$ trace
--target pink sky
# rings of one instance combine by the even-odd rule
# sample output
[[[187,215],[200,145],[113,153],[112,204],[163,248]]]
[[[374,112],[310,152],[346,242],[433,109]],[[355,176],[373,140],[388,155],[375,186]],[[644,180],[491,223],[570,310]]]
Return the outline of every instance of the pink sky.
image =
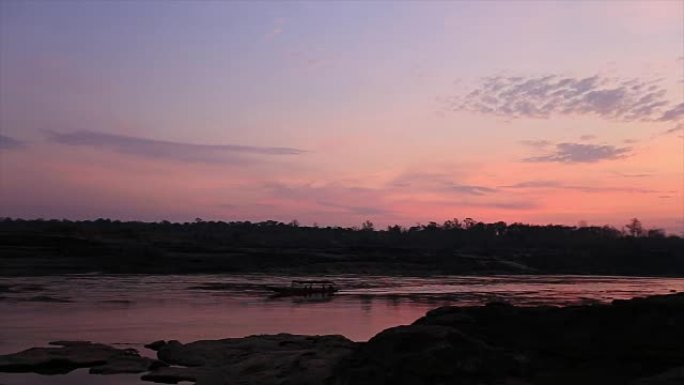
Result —
[[[611,225],[620,227],[636,216],[648,227],[660,227],[680,235],[684,230],[684,51],[684,3],[675,1],[613,2],[386,2],[278,3],[202,2],[0,3],[0,216],[84,219],[102,217],[138,220],[298,220],[303,224],[356,226],[368,218],[380,226],[470,217],[485,221]]]

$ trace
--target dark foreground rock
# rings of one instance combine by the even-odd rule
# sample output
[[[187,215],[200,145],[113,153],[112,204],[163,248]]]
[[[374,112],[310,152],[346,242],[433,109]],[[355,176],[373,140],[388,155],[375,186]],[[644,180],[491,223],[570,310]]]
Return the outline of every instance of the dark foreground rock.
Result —
[[[512,373],[516,373],[520,364],[515,355],[465,334],[454,328],[438,325],[410,325],[387,329],[374,337],[338,368],[336,384],[352,384],[356,385],[367,384],[417,385],[422,384],[482,384],[508,377]]]
[[[140,373],[165,365],[159,361],[140,356],[137,351],[130,349],[118,349],[107,345],[82,341],[58,341],[49,343],[55,347],[32,348],[13,354],[0,356],[0,372],[31,372],[43,374],[63,374],[79,368],[90,368],[90,373],[97,374]]]
[[[173,383],[181,381],[196,381],[196,385],[228,385],[232,384],[251,385],[287,385],[320,385],[331,382],[334,368],[339,361],[353,352],[357,344],[341,336],[304,336],[285,334],[277,334],[218,340],[198,341],[186,344],[174,341],[163,344],[157,342],[153,345],[157,350],[159,359],[169,364],[183,367],[160,368],[144,375],[142,379],[156,382]]]
[[[359,385],[498,384],[561,385],[565,384],[602,385],[659,385],[684,384],[684,295],[678,294],[625,301],[616,301],[611,305],[563,307],[519,307],[503,304],[492,304],[481,307],[445,307],[432,310],[412,325],[385,330],[364,345],[339,368],[338,383]]]

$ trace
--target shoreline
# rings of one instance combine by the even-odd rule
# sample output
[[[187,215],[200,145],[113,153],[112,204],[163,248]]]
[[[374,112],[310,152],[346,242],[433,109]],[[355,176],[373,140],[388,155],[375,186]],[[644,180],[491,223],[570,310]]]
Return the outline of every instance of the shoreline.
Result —
[[[674,279],[684,278],[684,275],[672,274],[614,274],[592,273],[567,273],[545,272],[532,273],[518,272],[498,272],[454,273],[432,272],[421,273],[411,272],[393,272],[389,273],[369,272],[353,272],[349,271],[341,272],[300,272],[289,270],[270,270],[268,271],[221,272],[161,272],[157,273],[139,272],[116,272],[98,271],[76,272],[64,272],[54,271],[36,274],[6,274],[0,271],[0,279],[23,278],[68,277],[100,276],[105,277],[123,277],[130,276],[134,277],[153,276],[224,276],[228,277],[235,276],[243,276],[266,277],[278,276],[286,278],[293,277],[304,277],[308,278],[323,277],[395,277],[401,278],[464,277],[553,277],[557,276],[593,278],[597,277],[606,278],[640,278],[647,279],[651,278]]]

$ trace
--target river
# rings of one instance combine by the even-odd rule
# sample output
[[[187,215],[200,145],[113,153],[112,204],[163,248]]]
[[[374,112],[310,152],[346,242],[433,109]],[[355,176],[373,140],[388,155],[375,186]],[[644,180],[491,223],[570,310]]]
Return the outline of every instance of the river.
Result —
[[[288,285],[291,280],[304,277],[253,275],[80,275],[0,278],[0,354],[7,354],[56,340],[86,340],[139,349],[142,354],[153,356],[153,352],[143,348],[144,344],[161,339],[176,339],[182,342],[284,332],[299,334],[341,334],[353,340],[364,341],[387,327],[411,323],[432,308],[450,305],[475,305],[495,301],[502,301],[523,306],[604,303],[616,299],[684,291],[684,278],[660,278],[584,276],[448,276],[414,277],[360,276],[349,275],[325,277],[336,282],[341,289],[336,295],[328,297],[270,297],[265,285]],[[124,385],[143,384],[136,375],[95,376],[80,370],[68,375],[47,376],[0,373],[0,385],[120,384]]]

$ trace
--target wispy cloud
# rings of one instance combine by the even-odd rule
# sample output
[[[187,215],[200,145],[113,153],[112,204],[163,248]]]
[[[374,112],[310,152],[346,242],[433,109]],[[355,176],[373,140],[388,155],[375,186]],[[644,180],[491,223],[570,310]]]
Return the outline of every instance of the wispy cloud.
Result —
[[[527,146],[537,148],[545,148],[553,145],[553,142],[552,142],[548,140],[521,140],[520,143]]]
[[[48,137],[50,141],[61,144],[105,149],[122,153],[151,158],[163,158],[181,161],[200,162],[242,162],[247,160],[244,155],[278,156],[302,154],[306,151],[300,149],[284,147],[263,147],[225,144],[219,145],[186,143],[160,140],[87,131],[78,131],[69,133],[48,132]]]
[[[3,150],[18,149],[26,147],[26,146],[25,142],[8,136],[2,135],[0,135],[0,150]]]
[[[475,208],[490,209],[497,209],[511,211],[523,211],[537,209],[543,207],[543,203],[539,199],[530,200],[511,199],[509,196],[504,199],[489,199],[484,201],[476,200],[432,200],[416,202],[404,202],[405,205],[417,204],[427,204],[434,207],[442,207],[446,209],[455,207],[471,209]]]
[[[658,120],[663,121],[679,121],[684,119],[684,103],[681,103],[664,112]]]
[[[627,173],[617,172],[614,174],[627,178],[644,178],[653,176],[653,174],[649,173]]]
[[[673,134],[676,133],[680,133],[684,132],[684,123],[679,123],[679,124],[663,132],[663,135]]]
[[[472,185],[468,185],[453,183],[445,185],[445,189],[460,193],[475,195],[482,195],[487,193],[491,193],[496,191],[495,189],[483,186]]]
[[[407,219],[414,218],[420,207],[432,210],[437,206],[442,206],[446,211],[458,207],[511,210],[512,211],[527,210],[539,208],[541,203],[537,200],[525,200],[517,199],[508,194],[502,196],[481,194],[478,189],[474,192],[469,188],[459,194],[450,193],[440,186],[414,183],[411,189],[405,189],[405,183],[399,186],[391,183],[376,187],[357,187],[334,183],[267,183],[262,186],[266,195],[272,199],[289,206],[303,205],[302,210],[313,210],[317,212],[336,213],[358,218],[366,218],[378,216]],[[500,191],[490,188],[484,188],[488,191]],[[415,180],[416,176],[414,173],[410,179]],[[428,174],[427,179],[432,178]]]
[[[581,78],[567,77],[558,75],[531,77],[509,77],[497,76],[484,78],[479,86],[464,95],[451,99],[449,108],[458,111],[467,111],[516,118],[522,117],[539,118],[548,118],[553,115],[590,114],[596,115],[609,119],[628,121],[650,121],[655,120],[668,121],[676,119],[681,116],[684,104],[673,107],[671,101],[666,98],[666,90],[656,81],[649,81],[636,78],[622,79],[605,77],[598,75]]]
[[[496,189],[484,186],[465,184],[454,182],[450,176],[445,174],[431,173],[408,173],[399,176],[390,182],[390,186],[399,188],[410,187],[445,192],[452,192],[470,195],[481,195],[496,192]]]
[[[591,163],[606,160],[622,158],[628,155],[630,147],[617,147],[609,145],[600,145],[577,143],[560,143],[555,145],[555,150],[551,153],[544,155],[525,158],[524,161],[531,162],[549,162],[572,163]]]
[[[351,214],[365,215],[370,216],[381,215],[385,215],[392,214],[392,212],[386,209],[380,207],[368,206],[356,205],[342,204],[338,202],[333,202],[324,200],[320,200],[316,202],[325,207],[341,210]]]
[[[523,190],[532,189],[548,189],[571,190],[593,193],[610,192],[642,193],[658,193],[659,191],[634,187],[614,187],[596,186],[584,185],[568,184],[555,180],[530,180],[510,185],[502,186],[500,188],[511,189],[519,189]]]
[[[272,182],[261,186],[269,195],[279,200],[294,204],[305,202],[320,210],[364,216],[373,215],[393,215],[393,212],[385,200],[387,193],[381,189],[347,186],[336,183],[308,183],[292,184]]]
[[[562,185],[559,181],[551,180],[532,180],[530,181],[520,182],[512,185],[500,186],[503,188],[512,188],[516,189],[521,188],[553,188],[558,187]]]
[[[542,206],[539,202],[533,201],[511,201],[507,202],[487,202],[474,205],[480,207],[490,207],[508,210],[523,210],[536,209]]]

